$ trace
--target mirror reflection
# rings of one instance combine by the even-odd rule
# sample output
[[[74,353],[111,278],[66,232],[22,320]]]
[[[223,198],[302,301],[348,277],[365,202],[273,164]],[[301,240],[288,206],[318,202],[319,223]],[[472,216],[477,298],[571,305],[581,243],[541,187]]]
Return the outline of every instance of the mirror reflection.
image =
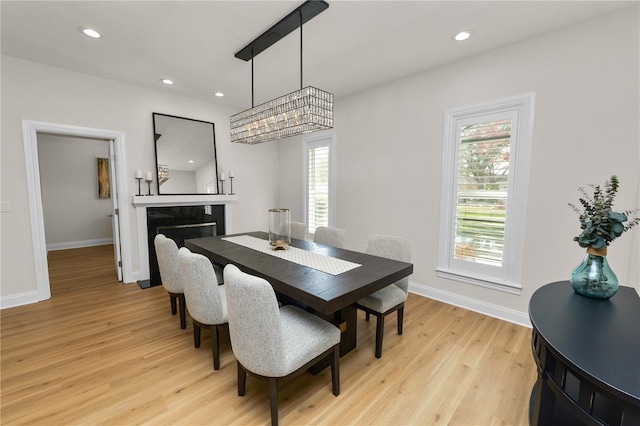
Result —
[[[214,123],[158,113],[153,113],[153,121],[157,169],[156,173],[158,190],[158,194],[162,195],[177,194],[218,194],[217,164],[215,140],[215,127]]]

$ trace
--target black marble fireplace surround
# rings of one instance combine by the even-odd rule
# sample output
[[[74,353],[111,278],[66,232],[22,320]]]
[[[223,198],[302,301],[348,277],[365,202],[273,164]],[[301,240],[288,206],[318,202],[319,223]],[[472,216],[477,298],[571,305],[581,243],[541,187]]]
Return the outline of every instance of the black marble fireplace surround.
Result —
[[[184,239],[218,235],[225,235],[225,205],[201,205],[197,206],[153,207],[146,208],[150,279],[137,282],[141,288],[146,288],[162,285],[154,243],[154,238],[158,233],[162,233],[169,238],[173,239],[179,247],[184,246]]]

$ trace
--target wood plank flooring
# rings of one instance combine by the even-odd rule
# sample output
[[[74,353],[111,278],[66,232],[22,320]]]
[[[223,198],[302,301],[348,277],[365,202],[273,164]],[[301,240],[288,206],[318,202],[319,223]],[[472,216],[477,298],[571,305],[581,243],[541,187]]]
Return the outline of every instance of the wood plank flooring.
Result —
[[[246,396],[237,397],[236,364],[226,334],[221,339],[221,370],[213,371],[209,333],[203,329],[202,347],[194,349],[191,320],[186,330],[180,330],[178,317],[170,314],[169,298],[161,286],[142,290],[137,285],[118,283],[115,275],[112,246],[97,247],[50,252],[49,257],[52,299],[40,303],[1,310],[1,381],[0,422],[4,425],[249,425],[270,423],[267,384],[248,376]],[[528,400],[536,372],[530,348],[530,329],[411,294],[406,302],[404,334],[397,336],[395,314],[387,318],[382,359],[374,358],[375,320],[366,323],[363,312],[358,315],[358,348],[341,359],[341,395],[332,396],[329,371],[314,376],[306,374],[280,384],[279,410],[281,425],[370,425],[528,425]]]

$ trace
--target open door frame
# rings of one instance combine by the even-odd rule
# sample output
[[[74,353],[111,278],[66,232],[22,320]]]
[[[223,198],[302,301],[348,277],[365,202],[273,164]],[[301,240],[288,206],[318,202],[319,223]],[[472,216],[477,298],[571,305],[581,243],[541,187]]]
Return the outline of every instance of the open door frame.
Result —
[[[129,207],[126,203],[126,177],[124,173],[126,166],[123,132],[25,120],[22,121],[25,158],[27,187],[36,282],[36,288],[38,301],[51,298],[44,224],[37,144],[37,132],[44,132],[56,134],[107,139],[113,140],[113,155],[115,155],[115,179],[112,183],[119,192],[117,204],[119,212],[120,238],[120,246],[122,258],[123,281],[133,283],[131,267],[131,244],[129,228]]]
[[[109,142],[109,156],[111,165],[109,168],[110,182],[116,182],[116,185],[111,185],[111,192],[112,218],[112,230],[114,251],[115,267],[118,279],[121,283],[123,279],[122,266],[122,260],[120,242],[120,214],[118,204],[120,189],[117,184],[117,157],[115,153],[115,142],[112,138]]]

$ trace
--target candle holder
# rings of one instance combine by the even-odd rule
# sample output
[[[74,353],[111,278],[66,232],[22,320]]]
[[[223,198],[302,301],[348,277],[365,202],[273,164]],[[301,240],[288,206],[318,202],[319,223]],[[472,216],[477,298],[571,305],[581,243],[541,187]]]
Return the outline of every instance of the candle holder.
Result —
[[[225,195],[224,190],[224,185],[225,179],[220,179],[221,185],[221,195]]]
[[[234,177],[230,176],[229,178],[230,184],[230,193],[227,195],[235,195],[233,191],[233,181]]]
[[[147,180],[148,188],[148,194],[145,195],[149,196],[153,195],[151,193],[151,184],[152,180]]]
[[[269,209],[269,242],[272,247],[273,245],[273,250],[286,250],[291,243],[290,209],[285,208]]]
[[[138,182],[138,194],[136,195],[140,196],[142,195],[141,192],[141,184],[142,178],[136,178],[136,179]]]

